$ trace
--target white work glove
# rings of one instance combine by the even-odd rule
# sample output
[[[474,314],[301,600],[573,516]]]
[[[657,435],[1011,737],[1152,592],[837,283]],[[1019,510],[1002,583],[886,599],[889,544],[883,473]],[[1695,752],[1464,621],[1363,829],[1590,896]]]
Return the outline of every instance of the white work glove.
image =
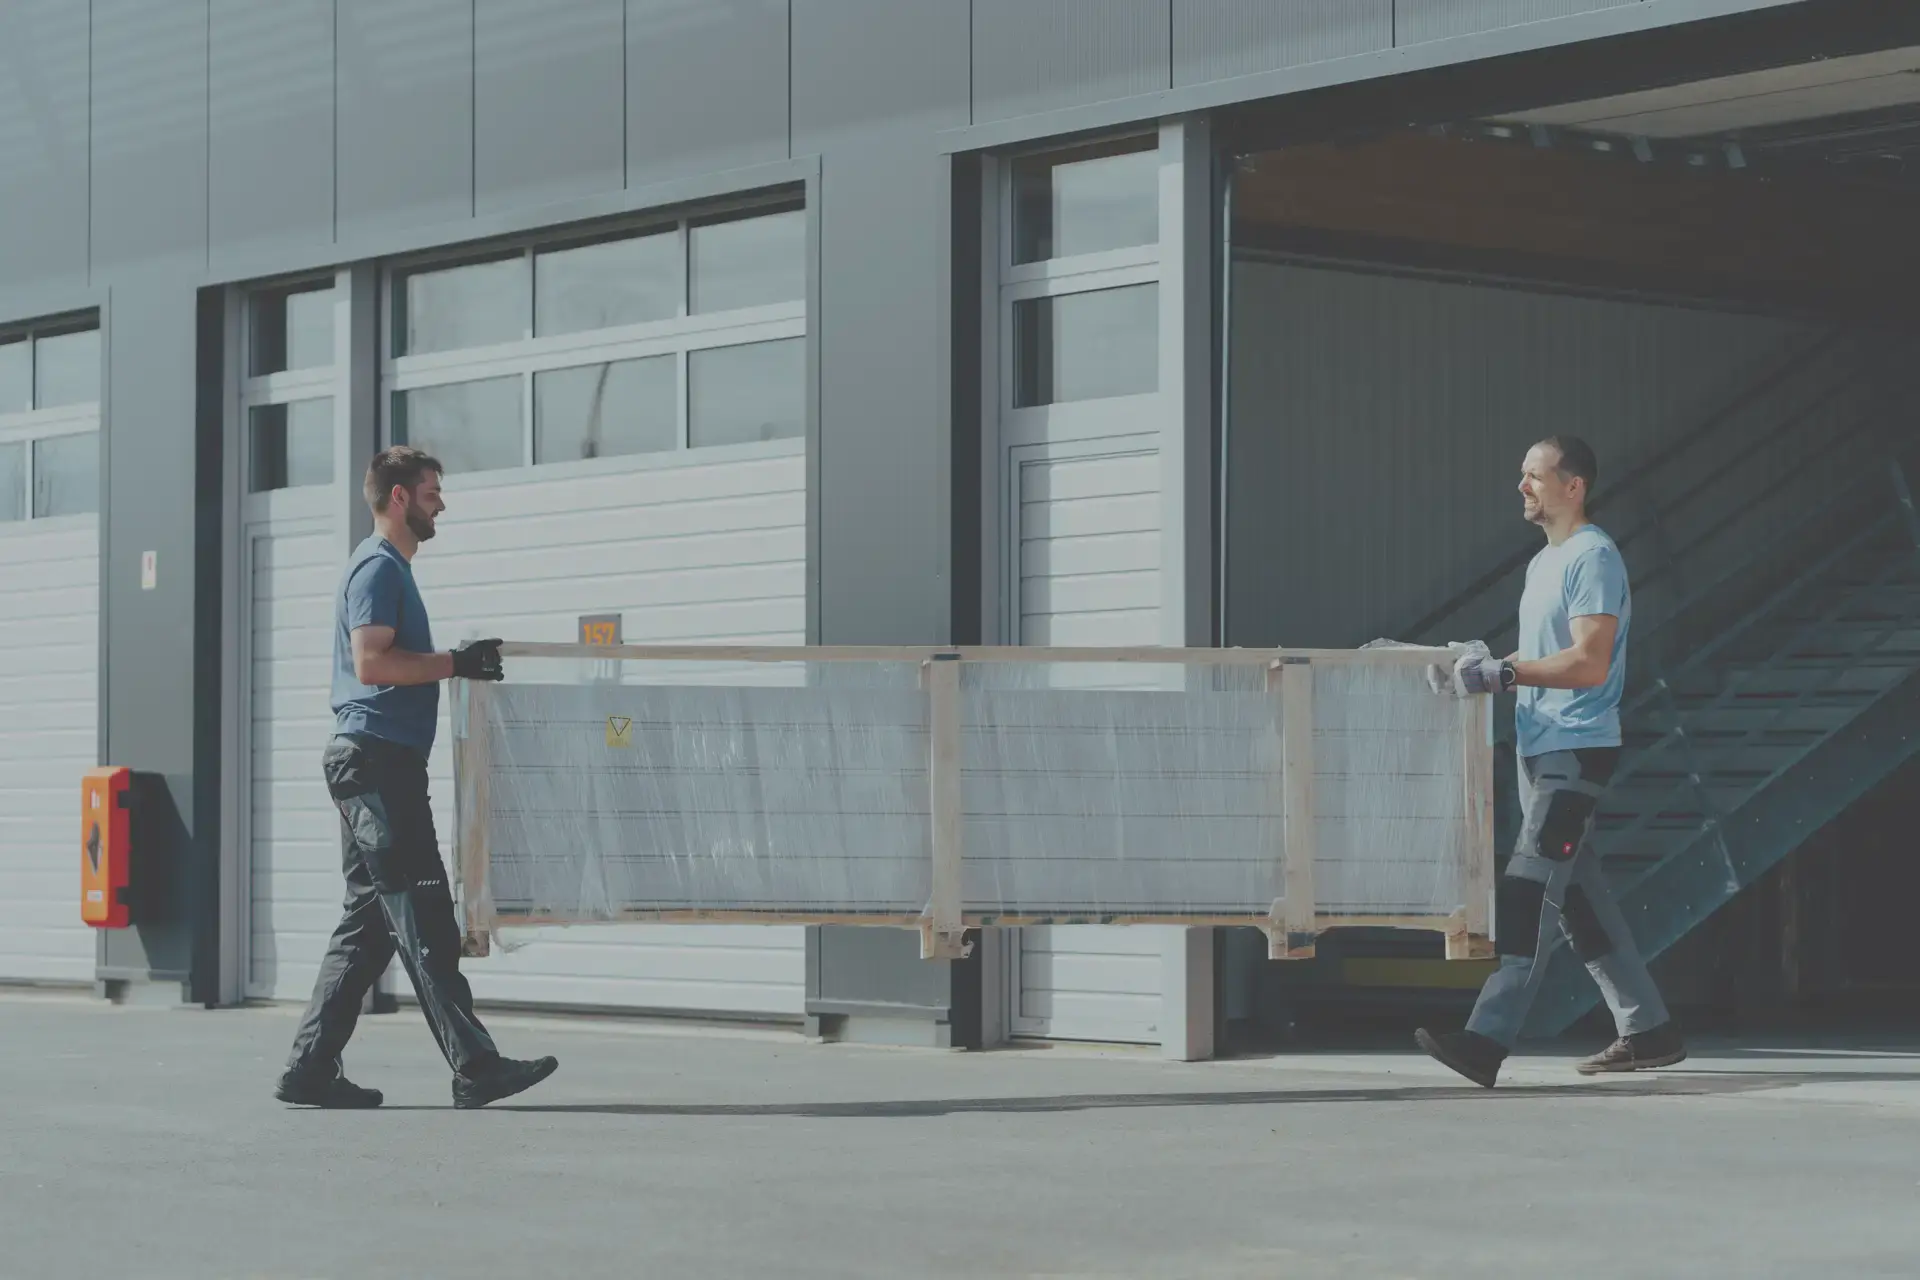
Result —
[[[1448,645],[1452,660],[1451,665],[1429,664],[1426,670],[1429,687],[1436,694],[1459,698],[1500,692],[1511,686],[1511,668],[1502,660],[1494,658],[1483,641]]]

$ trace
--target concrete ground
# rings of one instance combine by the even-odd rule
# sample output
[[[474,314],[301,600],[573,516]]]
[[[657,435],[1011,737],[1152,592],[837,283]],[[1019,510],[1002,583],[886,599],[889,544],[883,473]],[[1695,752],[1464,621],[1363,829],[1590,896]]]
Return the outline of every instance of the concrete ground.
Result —
[[[1523,1058],[1500,1089],[1482,1093],[1413,1054],[1304,1055],[1181,1066],[1134,1051],[1051,1048],[972,1054],[808,1044],[791,1035],[501,1017],[490,1020],[508,1052],[558,1054],[560,1074],[523,1098],[478,1113],[449,1110],[446,1072],[415,1012],[366,1019],[347,1062],[351,1076],[388,1092],[380,1112],[325,1113],[282,1107],[268,1093],[295,1021],[287,1009],[217,1012],[115,1008],[75,998],[0,993],[0,1274],[9,1277],[821,1277],[909,1276],[1316,1277],[1915,1277],[1920,1262],[1920,1046],[1699,1046],[1688,1065],[1659,1075],[1583,1083],[1563,1055]]]

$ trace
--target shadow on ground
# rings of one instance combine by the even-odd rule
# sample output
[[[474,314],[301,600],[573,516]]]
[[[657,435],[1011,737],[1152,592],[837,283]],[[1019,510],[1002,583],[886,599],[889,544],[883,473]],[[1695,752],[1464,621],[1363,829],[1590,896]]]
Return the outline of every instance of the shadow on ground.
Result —
[[[761,1117],[917,1119],[963,1114],[1023,1114],[1147,1108],[1460,1101],[1468,1098],[1515,1102],[1571,1097],[1688,1097],[1733,1095],[1791,1088],[1802,1084],[1916,1081],[1912,1073],[1823,1071],[1819,1072],[1701,1072],[1628,1080],[1560,1085],[1510,1085],[1490,1090],[1461,1086],[1413,1086],[1166,1093],[1109,1094],[818,1103],[712,1104],[686,1103],[628,1103],[496,1104],[491,1110],[529,1113],[680,1117]],[[433,1107],[401,1106],[390,1110],[438,1110]]]

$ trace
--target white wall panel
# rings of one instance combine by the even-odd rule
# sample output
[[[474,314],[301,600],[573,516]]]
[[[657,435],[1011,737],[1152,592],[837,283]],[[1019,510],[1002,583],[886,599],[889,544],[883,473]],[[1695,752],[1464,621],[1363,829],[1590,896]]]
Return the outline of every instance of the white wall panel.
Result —
[[[95,932],[80,920],[78,846],[80,775],[97,764],[98,530],[93,517],[75,517],[0,527],[0,980],[87,982],[95,975]]]

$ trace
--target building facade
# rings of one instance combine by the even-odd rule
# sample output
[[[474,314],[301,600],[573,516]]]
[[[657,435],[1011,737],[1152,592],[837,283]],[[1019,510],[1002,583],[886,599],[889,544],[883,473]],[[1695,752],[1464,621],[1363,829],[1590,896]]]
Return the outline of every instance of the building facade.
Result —
[[[0,981],[98,983],[110,994],[212,1005],[305,998],[338,907],[336,823],[317,776],[336,570],[369,525],[357,481],[376,448],[415,442],[447,461],[448,516],[417,570],[443,645],[477,634],[570,641],[584,618],[614,619],[627,643],[1338,644],[1494,633],[1514,530],[1501,503],[1525,440],[1576,423],[1624,480],[1661,473],[1700,501],[1636,486],[1690,572],[1637,573],[1697,647],[1732,631],[1730,601],[1705,621],[1691,581],[1753,571],[1718,511],[1763,512],[1787,473],[1838,503],[1908,396],[1910,142],[1920,128],[1920,26],[1898,6],[1801,0],[251,0],[0,0],[0,653]],[[483,1002],[809,1022],[821,1033],[967,1045],[1023,1036],[1149,1043],[1195,1058],[1280,999],[1255,934],[1084,927],[989,932],[967,962],[921,962],[911,936],[843,929],[641,926],[555,931],[470,968]],[[1664,947],[1788,854],[1735,831],[1782,797],[1824,821],[1905,759],[1872,736],[1912,668],[1890,663],[1867,696],[1744,793],[1695,767],[1686,838],[1633,874],[1707,877],[1667,892],[1694,914],[1648,924]],[[157,775],[166,797],[137,927],[98,935],[78,922],[71,815],[78,773],[100,762]],[[1872,757],[1859,786],[1799,778],[1843,749]],[[1652,832],[1673,806],[1653,793],[1622,821]],[[1727,422],[1748,469],[1698,441]],[[1806,471],[1793,442],[1819,437],[1824,470]]]

